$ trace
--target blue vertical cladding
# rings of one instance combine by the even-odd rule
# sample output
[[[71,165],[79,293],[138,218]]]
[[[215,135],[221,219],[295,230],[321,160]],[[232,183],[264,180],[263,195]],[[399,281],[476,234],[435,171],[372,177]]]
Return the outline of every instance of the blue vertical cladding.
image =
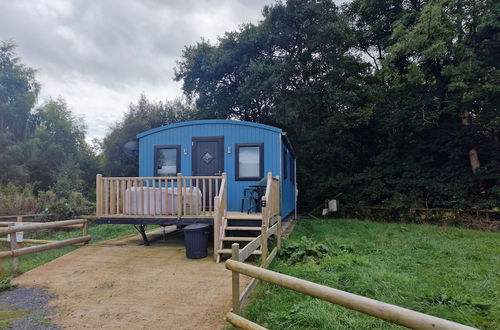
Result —
[[[160,145],[181,145],[181,174],[192,175],[192,147],[191,143],[193,137],[224,136],[224,170],[227,174],[228,182],[228,210],[233,211],[240,211],[243,189],[250,185],[255,184],[259,181],[235,181],[235,143],[264,143],[264,176],[269,172],[281,176],[280,159],[282,155],[280,151],[281,139],[281,130],[270,126],[246,122],[226,120],[204,120],[180,123],[156,128],[137,135],[139,142],[139,175],[145,177],[154,175],[154,147]],[[294,207],[290,210],[290,200],[294,200],[294,195],[290,197],[283,197],[286,207],[283,211],[284,216],[288,214]],[[285,183],[286,193],[290,191],[287,183]],[[188,155],[183,154],[185,148]],[[228,153],[228,148],[231,148],[231,153]]]
[[[291,170],[294,167],[290,165],[294,160],[292,153],[287,148],[286,144],[282,142],[281,151],[282,155],[281,156],[282,161],[281,168],[281,176],[280,174],[281,182],[281,214],[282,218],[283,218],[290,214],[295,208],[295,184],[294,175],[291,175]],[[283,162],[285,161],[283,154],[286,153],[286,158],[287,166],[285,167]],[[285,179],[284,171],[286,168],[287,174]]]

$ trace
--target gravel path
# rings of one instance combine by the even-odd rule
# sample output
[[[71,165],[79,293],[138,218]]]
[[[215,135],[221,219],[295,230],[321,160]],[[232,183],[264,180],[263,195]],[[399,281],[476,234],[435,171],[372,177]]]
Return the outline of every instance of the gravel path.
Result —
[[[2,310],[8,314],[9,311],[26,311],[27,314],[11,323],[6,326],[7,329],[29,329],[46,330],[59,329],[53,325],[46,317],[55,309],[47,306],[49,300],[56,296],[48,294],[45,290],[37,288],[30,288],[22,287],[11,290],[0,292],[0,303]]]

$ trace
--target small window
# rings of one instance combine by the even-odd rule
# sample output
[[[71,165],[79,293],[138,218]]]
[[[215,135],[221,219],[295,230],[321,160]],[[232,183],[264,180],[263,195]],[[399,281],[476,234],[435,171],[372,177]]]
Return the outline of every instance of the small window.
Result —
[[[255,181],[259,180],[263,178],[264,167],[263,152],[263,143],[248,143],[244,144],[236,144],[235,148],[236,154],[235,160],[236,162],[235,166],[236,168],[236,180],[241,181]]]
[[[155,176],[176,176],[180,171],[180,145],[175,145],[173,146],[159,146],[155,147]]]

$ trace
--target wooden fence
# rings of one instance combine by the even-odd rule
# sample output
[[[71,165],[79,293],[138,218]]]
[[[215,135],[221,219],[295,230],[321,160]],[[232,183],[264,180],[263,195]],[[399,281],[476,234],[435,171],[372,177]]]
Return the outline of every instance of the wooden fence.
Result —
[[[0,241],[10,241],[10,251],[0,251],[0,259],[11,258],[12,260],[12,268],[14,272],[18,272],[19,266],[19,261],[18,257],[29,254],[53,249],[70,245],[85,244],[92,239],[88,234],[88,223],[87,219],[75,219],[73,220],[68,220],[40,223],[12,222],[8,223],[8,228],[0,228],[0,236],[9,235],[9,239],[5,238],[0,238]],[[36,246],[23,247],[19,248],[17,240],[16,233],[21,232],[27,232],[45,229],[64,228],[82,228],[82,236],[80,237],[59,241],[49,240],[27,239],[23,239],[23,243],[36,244],[41,244]]]
[[[13,219],[17,219],[14,221],[19,222],[24,222],[24,219],[29,218],[43,218],[52,216],[55,214],[28,214],[26,215],[10,215],[0,216],[0,223],[6,223],[2,221],[4,220]]]
[[[96,177],[96,216],[101,217],[117,217],[124,218],[128,217],[135,218],[179,218],[183,217],[212,218],[214,214],[214,197],[220,193],[220,186],[223,176],[184,176],[180,173],[174,177],[103,177],[99,173]]]
[[[238,243],[232,244],[232,255],[231,260],[242,263],[247,260],[250,255],[260,247],[262,252],[261,257],[261,263],[260,267],[267,268],[276,256],[278,251],[281,247],[281,218],[275,217],[269,228],[264,223],[261,228],[261,234],[243,248],[240,251]],[[240,274],[236,272],[232,272],[232,309],[234,313],[238,314],[251,292],[258,282],[258,279],[253,278],[240,294]],[[276,245],[269,254],[268,252],[268,240],[273,234],[276,238]]]
[[[233,281],[233,310],[226,315],[226,320],[236,327],[244,329],[265,329],[265,328],[249,320],[238,315],[240,311],[241,303],[238,299],[239,295],[239,275],[242,274],[251,277],[253,281],[261,280],[273,284],[320,299],[338,305],[360,312],[397,324],[410,328],[416,329],[469,330],[474,328],[450,321],[365,297],[357,295],[315,283],[279,273],[244,263],[241,257],[241,251],[238,257],[238,247],[233,246],[233,258],[226,261],[226,268],[232,271]],[[246,294],[245,291],[242,296]]]

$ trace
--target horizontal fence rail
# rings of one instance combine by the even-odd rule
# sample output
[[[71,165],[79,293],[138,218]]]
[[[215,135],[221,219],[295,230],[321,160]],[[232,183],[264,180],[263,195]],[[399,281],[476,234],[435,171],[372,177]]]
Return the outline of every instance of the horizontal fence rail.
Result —
[[[0,238],[0,241],[6,241],[10,242],[10,251],[0,251],[0,259],[11,258],[12,260],[12,268],[14,272],[18,272],[19,268],[19,261],[18,257],[25,255],[49,250],[61,247],[80,244],[86,244],[91,240],[91,236],[88,235],[88,219],[75,219],[71,220],[67,220],[41,223],[12,222],[8,224],[8,228],[0,228],[0,236],[6,235],[10,238]],[[22,238],[22,241],[18,242],[17,234],[26,232],[49,229],[62,228],[82,228],[82,235],[83,236],[59,241],[49,240],[27,239]],[[18,248],[18,243],[39,244],[41,245]]]
[[[10,215],[0,216],[0,220],[15,219],[19,222],[22,222],[24,218],[42,218],[52,216],[55,214],[26,214],[24,215]]]
[[[129,217],[134,218],[138,217],[145,218],[149,217],[160,218],[178,218],[185,217],[212,218],[214,214],[214,197],[219,195],[221,183],[223,176],[184,176],[180,174],[172,177],[103,177],[99,173],[96,177],[96,215],[100,217]]]
[[[397,324],[410,328],[417,329],[470,330],[474,328],[454,322],[418,312],[372,299],[304,280],[240,262],[236,260],[231,259],[226,261],[226,268],[232,271],[234,276],[235,273],[244,275],[273,284],[345,307],[360,312]],[[233,324],[245,329],[257,329],[252,322],[241,322],[241,317],[237,319],[238,324],[234,323]],[[225,318],[231,322],[232,314]]]

